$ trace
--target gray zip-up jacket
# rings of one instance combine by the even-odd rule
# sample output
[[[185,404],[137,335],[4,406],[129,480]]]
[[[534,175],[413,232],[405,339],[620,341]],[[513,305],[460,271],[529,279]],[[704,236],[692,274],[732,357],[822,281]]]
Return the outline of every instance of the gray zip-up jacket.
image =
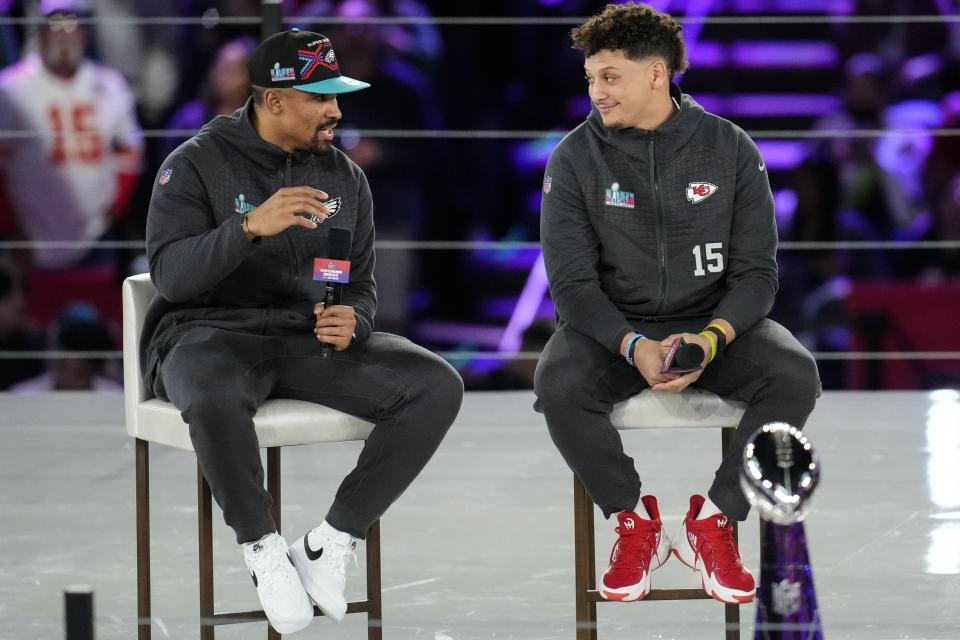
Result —
[[[692,98],[671,85],[671,97],[680,110],[656,130],[606,130],[596,110],[560,142],[549,159],[542,189],[541,239],[550,288],[561,321],[619,354],[623,336],[634,330],[632,324],[704,316],[726,319],[740,335],[769,313],[778,286],[776,260],[777,235],[772,196],[764,163],[754,143],[739,127],[702,109]]]
[[[376,303],[373,204],[367,180],[360,168],[335,147],[325,154],[291,154],[261,139],[250,121],[251,101],[230,116],[217,117],[165,159],[155,183],[148,213],[146,239],[151,278],[159,293],[149,308],[141,342],[141,360],[146,384],[151,386],[157,363],[174,340],[191,326],[213,326],[237,331],[271,335],[312,332],[315,322],[314,305],[323,300],[325,284],[313,280],[314,258],[325,258],[330,227],[346,228],[352,232],[350,283],[343,287],[342,303],[356,309],[356,341],[362,341],[372,332]],[[316,229],[294,226],[275,236],[248,241],[241,227],[241,214],[260,205],[282,187],[307,186],[326,191],[332,214]]]

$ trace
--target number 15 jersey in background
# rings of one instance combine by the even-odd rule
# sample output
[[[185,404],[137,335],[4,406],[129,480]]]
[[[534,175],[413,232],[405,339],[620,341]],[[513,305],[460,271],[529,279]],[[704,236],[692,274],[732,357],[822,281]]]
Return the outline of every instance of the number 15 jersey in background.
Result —
[[[0,167],[17,221],[27,239],[41,241],[72,241],[95,240],[106,231],[110,223],[109,210],[117,194],[118,150],[142,146],[142,133],[136,118],[133,97],[125,80],[117,71],[84,59],[73,77],[66,79],[53,75],[43,65],[38,54],[32,53],[0,72],[0,129],[13,132],[14,136],[0,141]],[[64,250],[34,250],[33,261],[38,267],[51,268],[70,266],[86,249]]]

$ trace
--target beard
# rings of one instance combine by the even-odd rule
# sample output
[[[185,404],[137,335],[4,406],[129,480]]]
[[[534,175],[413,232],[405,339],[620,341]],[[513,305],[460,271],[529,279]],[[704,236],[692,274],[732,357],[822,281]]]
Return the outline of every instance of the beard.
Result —
[[[322,155],[328,152],[332,146],[330,141],[323,138],[319,130],[318,129],[305,151],[315,155]]]
[[[321,155],[329,152],[332,146],[332,142],[324,137],[323,130],[339,123],[339,120],[330,120],[318,126],[305,151],[315,155]]]
[[[601,114],[597,109],[597,114],[603,127],[609,131],[613,131],[622,129],[626,126],[623,114],[621,113],[605,115]]]
[[[615,131],[620,130],[626,128],[625,122],[621,119],[604,119],[601,115],[601,121],[605,129],[611,131]]]

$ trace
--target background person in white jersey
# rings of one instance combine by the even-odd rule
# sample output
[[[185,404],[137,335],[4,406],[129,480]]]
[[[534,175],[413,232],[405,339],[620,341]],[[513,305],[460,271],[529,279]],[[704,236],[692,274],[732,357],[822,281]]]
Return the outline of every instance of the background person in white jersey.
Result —
[[[73,0],[44,1],[41,11],[49,20],[38,28],[37,51],[26,54],[23,59],[0,72],[0,130],[12,131],[17,136],[0,141],[0,173],[19,234],[28,241],[88,241],[100,239],[109,232],[114,218],[124,212],[135,185],[143,149],[142,134],[135,114],[133,97],[124,78],[114,70],[84,58],[87,34],[77,18],[83,15],[83,6]],[[69,268],[85,262],[111,262],[114,252],[96,252],[87,247],[64,249],[33,249],[30,263],[42,269]]]

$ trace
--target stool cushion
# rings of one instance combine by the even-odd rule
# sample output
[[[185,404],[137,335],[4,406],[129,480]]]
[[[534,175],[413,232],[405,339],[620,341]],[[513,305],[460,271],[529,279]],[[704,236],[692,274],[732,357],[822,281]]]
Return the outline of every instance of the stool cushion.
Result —
[[[268,400],[260,408],[254,418],[255,428],[261,447],[271,447],[361,440],[365,440],[373,428],[372,424],[350,415],[313,403],[296,400]],[[182,419],[179,410],[172,404],[155,398],[140,403],[137,407],[137,420],[133,423],[127,422],[129,435],[143,440],[187,450],[193,450],[187,426]]]
[[[133,437],[147,441],[187,450],[193,450],[187,427],[175,405],[153,397],[144,385],[140,374],[139,351],[140,335],[147,310],[156,291],[147,273],[126,278],[123,284],[124,337],[123,342],[124,366],[124,398],[127,432]],[[267,400],[253,417],[260,447],[271,447],[359,440],[366,440],[374,425],[363,420],[318,404],[295,400]]]
[[[664,428],[712,428],[737,426],[743,415],[745,406],[740,402],[725,400],[715,394],[697,388],[689,387],[680,393],[658,392],[648,389],[633,397],[614,406],[611,416],[612,422],[617,429]]]

